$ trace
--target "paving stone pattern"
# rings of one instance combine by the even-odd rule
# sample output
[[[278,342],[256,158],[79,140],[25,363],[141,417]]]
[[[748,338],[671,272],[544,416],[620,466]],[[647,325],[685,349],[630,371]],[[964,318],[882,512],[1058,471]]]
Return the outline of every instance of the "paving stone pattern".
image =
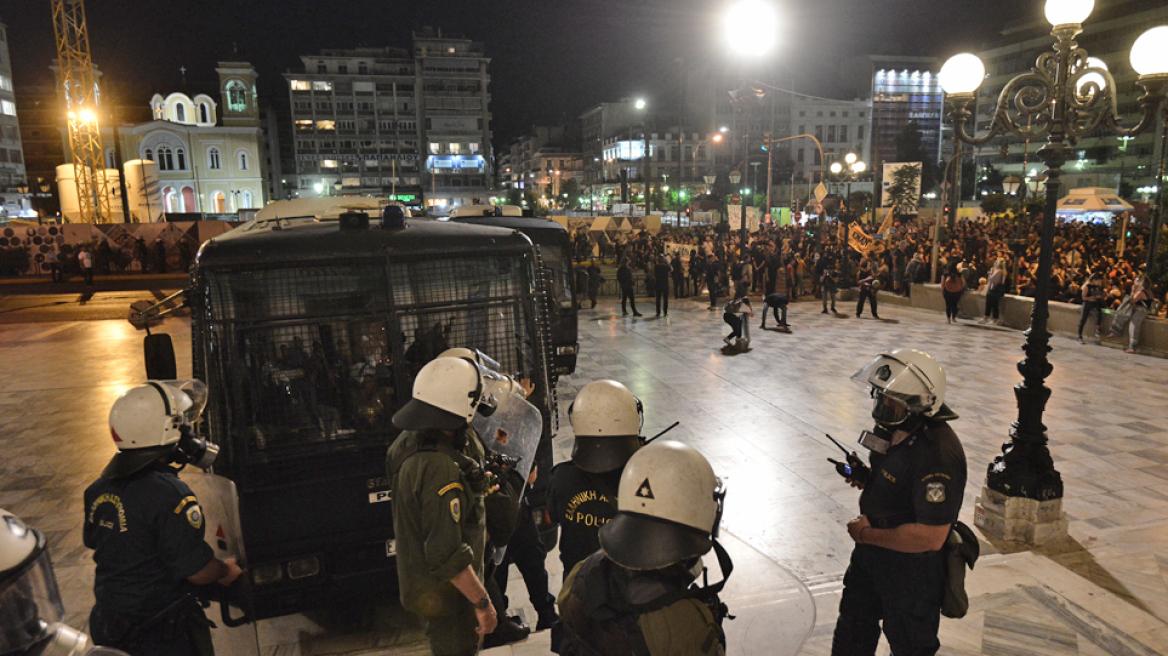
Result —
[[[866,392],[848,379],[882,348],[915,347],[936,355],[948,372],[950,405],[962,416],[953,425],[964,444],[971,470],[962,515],[971,526],[974,499],[1016,413],[1012,390],[1023,337],[1018,331],[967,324],[948,326],[941,315],[885,305],[880,320],[822,313],[816,301],[791,304],[789,334],[753,328],[751,350],[740,354],[724,353],[722,313],[707,311],[704,301],[672,299],[670,317],[654,318],[650,300],[642,301],[643,318],[621,317],[618,304],[605,298],[599,307],[581,313],[581,352],[577,373],[561,382],[561,433],[556,442],[557,461],[568,456],[572,439],[565,411],[580,386],[602,377],[619,379],[645,401],[647,435],[678,421],[682,423],[667,435],[702,450],[729,486],[724,527],[798,577],[814,593],[819,618],[803,653],[828,654],[841,578],[852,546],[843,524],[857,513],[857,492],[845,486],[825,457],[840,455],[824,436],[825,432],[850,445],[870,422]],[[1051,395],[1046,415],[1054,458],[1065,482],[1071,542],[1024,555],[1035,560],[1022,562],[983,544],[988,564],[971,574],[971,595],[979,580],[988,585],[965,620],[942,622],[942,654],[1026,654],[1168,653],[1168,467],[1168,361],[1053,337]],[[0,324],[0,504],[48,533],[71,625],[82,626],[92,601],[92,560],[81,544],[82,492],[114,451],[105,422],[111,401],[142,378],[141,334],[122,321]],[[264,653],[413,653],[414,648],[386,636],[287,643],[288,635],[268,635]],[[167,323],[180,357],[180,372],[189,371],[188,327],[180,320]],[[499,654],[547,653],[546,631],[521,644],[490,651]],[[513,578],[509,593],[517,605],[527,600],[520,581]],[[1001,637],[1021,633],[1040,637],[1001,646]],[[558,557],[547,559],[554,588],[559,587]],[[770,653],[757,646],[739,645],[732,653]],[[1057,609],[1080,608],[1095,624]],[[303,632],[302,624],[292,622],[285,634]]]

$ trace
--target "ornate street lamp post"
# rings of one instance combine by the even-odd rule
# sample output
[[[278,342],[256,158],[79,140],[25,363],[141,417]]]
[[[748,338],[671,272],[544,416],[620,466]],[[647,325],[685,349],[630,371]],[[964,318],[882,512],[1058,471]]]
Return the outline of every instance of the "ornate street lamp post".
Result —
[[[847,206],[849,214],[854,215],[850,206],[851,201],[850,188],[851,183],[864,173],[867,168],[866,163],[858,159],[855,154],[850,152],[845,155],[845,164],[837,161],[832,163],[829,169],[837,182],[846,182],[846,189],[844,203]]]
[[[1000,538],[1036,544],[1065,537],[1066,523],[1060,510],[1064,485],[1049,453],[1043,415],[1051,391],[1043,384],[1053,369],[1049,362],[1048,303],[1057,202],[1060,194],[1062,167],[1073,154],[1069,144],[1102,130],[1122,136],[1136,136],[1154,125],[1168,79],[1168,48],[1162,47],[1168,26],[1153,28],[1139,38],[1132,50],[1132,66],[1140,76],[1142,116],[1134,128],[1121,127],[1114,80],[1106,70],[1091,66],[1075,39],[1094,6],[1094,0],[1047,0],[1045,7],[1055,40],[1054,49],[1039,56],[1035,68],[1008,81],[1001,91],[988,132],[978,137],[966,131],[976,91],[985,76],[984,64],[974,55],[965,53],[954,56],[942,68],[939,79],[948,96],[956,140],[972,146],[981,146],[1005,131],[1024,139],[1046,137],[1046,143],[1037,153],[1047,168],[1045,208],[1043,213],[1035,298],[1022,361],[1017,366],[1024,380],[1014,387],[1018,411],[1002,453],[989,465],[985,488],[975,516],[977,525]]]

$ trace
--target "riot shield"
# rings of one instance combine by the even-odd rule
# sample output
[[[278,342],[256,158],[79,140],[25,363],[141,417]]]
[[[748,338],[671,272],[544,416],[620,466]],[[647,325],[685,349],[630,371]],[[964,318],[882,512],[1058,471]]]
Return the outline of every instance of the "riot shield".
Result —
[[[238,493],[233,481],[196,468],[184,469],[180,477],[198,498],[204,524],[205,540],[211,547],[216,558],[223,560],[233,557],[246,570],[247,564],[239,513]],[[208,610],[208,615],[219,627],[211,633],[217,654],[260,654],[257,626],[252,620],[249,575],[246,571],[230,589],[222,589],[218,586],[208,586],[207,590],[213,590],[220,593],[219,599],[209,599],[213,604]]]
[[[719,596],[736,619],[723,621],[727,642],[726,656],[796,656],[814,627],[816,615],[815,604],[811,593],[797,578],[776,562],[723,529],[717,538],[732,558],[733,572]],[[712,584],[722,578],[712,554],[704,558],[709,569],[709,580]]]
[[[521,396],[513,392],[506,392],[496,397],[497,408],[488,418],[477,414],[471,423],[487,449],[518,460],[516,471],[526,480],[533,466],[536,452],[542,433],[543,422],[539,410]]]

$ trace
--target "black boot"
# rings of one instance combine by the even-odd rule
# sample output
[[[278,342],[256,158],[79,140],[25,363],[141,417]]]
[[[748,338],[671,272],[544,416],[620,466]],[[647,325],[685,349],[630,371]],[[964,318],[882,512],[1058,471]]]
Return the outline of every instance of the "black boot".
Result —
[[[515,618],[509,617],[504,617],[499,619],[497,626],[494,632],[485,636],[483,643],[483,649],[488,649],[505,645],[521,641],[527,638],[531,631],[529,627],[518,623]]]

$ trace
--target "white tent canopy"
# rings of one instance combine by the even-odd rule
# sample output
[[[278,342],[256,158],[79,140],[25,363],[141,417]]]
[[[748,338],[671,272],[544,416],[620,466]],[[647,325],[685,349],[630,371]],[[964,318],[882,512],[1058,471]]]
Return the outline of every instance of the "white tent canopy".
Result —
[[[1090,212],[1120,212],[1132,210],[1133,206],[1121,199],[1113,188],[1079,188],[1071,190],[1067,196],[1058,201],[1057,212],[1083,213]]]

